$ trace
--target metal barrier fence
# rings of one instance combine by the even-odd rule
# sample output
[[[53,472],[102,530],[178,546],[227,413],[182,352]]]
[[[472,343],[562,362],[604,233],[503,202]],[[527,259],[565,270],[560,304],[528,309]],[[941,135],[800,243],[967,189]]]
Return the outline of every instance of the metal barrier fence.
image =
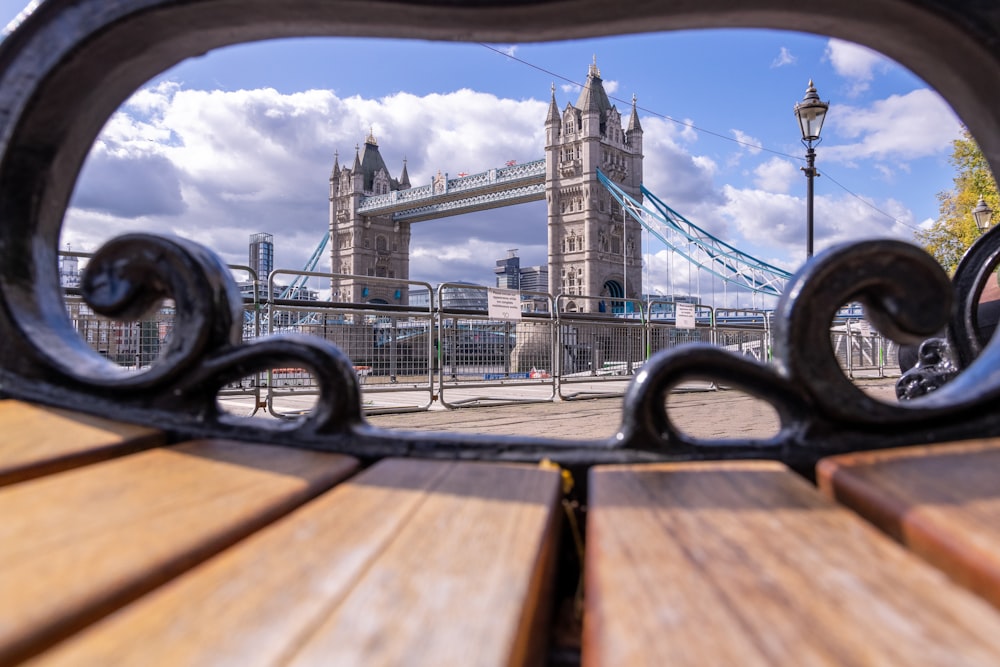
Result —
[[[665,300],[635,300],[533,292],[520,292],[520,317],[490,317],[490,287],[448,282],[434,289],[429,283],[366,276],[283,270],[274,270],[263,287],[250,266],[231,266],[247,278],[239,281],[244,297],[243,338],[269,333],[293,332],[321,337],[336,344],[354,361],[367,413],[425,410],[437,405],[448,408],[503,402],[533,402],[620,395],[651,354],[692,342],[715,344],[739,355],[766,363],[771,360],[772,336],[769,311],[724,309]],[[140,372],[154,363],[170,340],[175,315],[170,301],[142,321],[120,322],[98,316],[80,298],[79,282],[68,271],[64,279],[66,312],[81,337],[100,354],[130,372]],[[301,368],[275,368],[228,385],[219,392],[220,402],[230,411],[251,416],[264,407],[273,417],[293,418],[311,409],[318,391],[311,375]],[[849,378],[898,376],[898,347],[858,319],[846,319],[831,328],[831,347]],[[292,300],[278,281],[292,279],[292,284],[313,277],[339,284],[363,284],[395,297],[397,304],[332,302],[300,298],[315,293],[300,289]],[[86,262],[90,254],[66,251],[59,253],[76,265]]]
[[[882,377],[899,375],[898,344],[885,338],[865,323],[854,320],[847,320],[843,325],[835,327],[831,332],[831,343],[838,360],[848,377]]]
[[[646,319],[642,302],[638,300],[561,294],[555,299],[557,319],[557,393],[562,400],[577,398],[623,394],[627,382],[648,358]],[[607,312],[609,299],[611,303],[611,313]]]
[[[529,402],[550,401],[554,399],[556,377],[553,368],[554,333],[552,297],[546,293],[525,291],[519,293],[521,311],[518,318],[500,319],[489,316],[490,288],[460,283],[442,283],[437,289],[438,373],[439,400],[444,407],[452,408],[501,402]]]
[[[385,278],[286,270],[275,270],[268,276],[266,327],[268,333],[291,332],[317,336],[334,343],[352,359],[363,392],[366,412],[426,410],[434,403],[435,335],[435,313],[432,286],[423,282]],[[357,304],[282,298],[278,281],[280,277],[304,278],[317,277],[344,284],[365,283],[361,290],[384,288],[379,292],[394,295],[394,299],[406,303],[414,289],[427,291],[427,306],[417,307],[384,303]],[[299,370],[298,374],[269,377],[267,397],[268,412],[277,417],[295,416],[312,405],[300,399],[317,395],[317,389],[311,376]],[[281,410],[275,406],[276,398],[293,407]]]

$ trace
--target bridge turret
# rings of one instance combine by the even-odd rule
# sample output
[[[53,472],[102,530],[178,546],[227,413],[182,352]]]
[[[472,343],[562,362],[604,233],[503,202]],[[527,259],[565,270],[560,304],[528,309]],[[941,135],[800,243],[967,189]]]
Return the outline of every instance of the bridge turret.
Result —
[[[575,106],[568,104],[561,114],[554,116],[554,95],[546,120],[546,196],[548,204],[549,288],[550,292],[568,294],[567,307],[583,311],[614,311],[623,308],[621,296],[636,297],[642,294],[642,268],[640,224],[631,218],[623,218],[622,210],[596,178],[599,169],[635,197],[641,199],[639,187],[642,181],[642,132],[634,105],[627,130],[622,116],[607,96],[595,58],[588,71],[586,82]],[[603,305],[596,299],[573,300],[573,295],[606,295]],[[554,132],[554,118],[561,118],[561,132]]]
[[[551,99],[545,123],[546,135],[546,146],[552,146],[558,142],[562,127],[562,122],[560,113],[556,103],[555,94],[555,86],[553,82],[551,85]]]
[[[408,174],[407,167],[407,161],[404,157],[403,163],[403,167],[402,172],[399,179],[399,190],[409,189],[411,185]]]

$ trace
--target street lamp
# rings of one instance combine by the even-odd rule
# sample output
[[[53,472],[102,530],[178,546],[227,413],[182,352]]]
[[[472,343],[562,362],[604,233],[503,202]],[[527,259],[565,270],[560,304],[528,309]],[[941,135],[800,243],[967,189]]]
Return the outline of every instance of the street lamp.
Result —
[[[799,123],[801,132],[803,145],[807,147],[806,160],[808,166],[801,168],[807,178],[808,185],[807,192],[807,259],[813,256],[813,223],[814,195],[813,182],[818,173],[815,167],[815,154],[813,143],[819,143],[822,126],[829,107],[829,102],[824,102],[820,100],[811,78],[803,100],[795,105],[794,111]]]
[[[980,233],[984,233],[991,226],[993,211],[981,196],[976,206],[972,211],[973,218]]]

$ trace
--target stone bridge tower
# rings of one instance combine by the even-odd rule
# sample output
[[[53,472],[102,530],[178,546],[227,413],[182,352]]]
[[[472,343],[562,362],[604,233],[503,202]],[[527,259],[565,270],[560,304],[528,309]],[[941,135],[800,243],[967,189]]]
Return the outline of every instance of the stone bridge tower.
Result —
[[[405,162],[399,179],[392,178],[379,151],[375,137],[370,133],[361,150],[357,149],[352,167],[341,167],[336,156],[330,178],[329,215],[332,272],[356,276],[406,279],[409,275],[410,224],[405,222],[393,222],[390,215],[378,216],[364,216],[357,213],[361,198],[411,188]],[[407,290],[356,277],[350,280],[333,280],[334,300],[359,303],[407,304]]]
[[[554,85],[546,122],[546,189],[548,237],[549,289],[551,293],[599,296],[607,298],[570,301],[568,308],[584,312],[620,310],[622,306],[612,300],[620,297],[639,298],[642,294],[641,226],[630,216],[623,217],[623,210],[597,179],[597,168],[640,202],[643,164],[642,133],[634,96],[628,127],[623,126],[621,115],[608,98],[595,60],[588,72],[586,82],[575,105],[568,103],[560,113],[556,103]]]

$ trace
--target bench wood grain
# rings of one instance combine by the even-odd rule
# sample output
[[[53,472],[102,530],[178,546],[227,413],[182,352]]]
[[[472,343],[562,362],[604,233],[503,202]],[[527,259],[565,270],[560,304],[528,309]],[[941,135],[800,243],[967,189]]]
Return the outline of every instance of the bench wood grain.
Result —
[[[114,609],[240,539],[332,485],[352,471],[357,462],[347,457],[225,441],[202,441],[142,452],[0,488],[0,653],[0,665],[22,658]]]
[[[985,602],[949,582],[945,576],[888,539],[847,510],[836,506],[796,475],[775,462],[740,462],[609,467],[593,469],[590,482],[583,651],[583,665],[837,665],[860,664],[913,665],[1000,665],[1000,616]]]
[[[819,486],[827,495],[857,512],[907,547],[947,573],[955,580],[1000,607],[1000,440],[992,440],[852,454],[829,458],[820,462],[817,469]]]
[[[0,486],[137,451],[164,443],[165,439],[162,433],[154,429],[121,423],[59,409],[42,407],[14,400],[0,400],[0,423],[2,430],[0,437]]]
[[[322,664],[327,665],[516,665],[541,661],[539,625],[547,620],[547,581],[554,542],[560,482],[558,471],[526,466],[386,459],[244,541],[39,657],[37,665],[117,664],[218,665]]]

